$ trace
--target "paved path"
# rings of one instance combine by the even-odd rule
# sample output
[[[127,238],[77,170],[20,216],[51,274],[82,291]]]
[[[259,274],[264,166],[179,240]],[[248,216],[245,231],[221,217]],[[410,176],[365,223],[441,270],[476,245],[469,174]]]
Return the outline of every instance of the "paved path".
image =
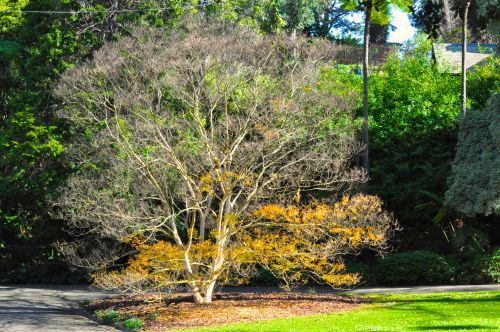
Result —
[[[22,286],[0,286],[0,331],[5,332],[27,332],[38,331],[65,332],[76,331],[80,332],[103,331],[119,331],[111,327],[99,325],[89,318],[85,316],[84,312],[79,308],[79,302],[105,296],[107,293],[92,291],[87,286]]]
[[[350,293],[364,294],[373,293],[382,293],[386,294],[391,293],[421,293],[444,292],[451,292],[484,291],[500,291],[500,284],[495,284],[491,285],[464,285],[442,286],[420,286],[402,287],[380,288],[361,288],[350,291]]]
[[[106,296],[111,294],[92,290],[85,286],[42,286],[38,285],[28,286],[0,286],[0,332],[41,332],[45,331],[58,332],[118,331],[116,329],[106,326],[99,325],[87,317],[79,307],[80,302]],[[386,288],[361,288],[349,292],[355,293],[403,293],[416,292],[420,293],[466,291],[500,291],[500,285],[476,285],[472,286],[441,286]],[[236,292],[271,292],[280,290],[275,287],[239,287],[237,288],[227,288],[223,291]],[[313,289],[319,293],[326,292],[332,292],[331,288],[318,287]],[[310,288],[301,289],[307,292]]]
[[[309,292],[313,291],[319,293],[352,293],[359,294],[382,293],[422,293],[445,292],[481,291],[500,291],[500,284],[489,284],[487,285],[464,285],[442,286],[420,286],[398,287],[384,287],[380,288],[376,287],[366,288],[360,288],[348,290],[331,289],[333,288],[325,286],[313,287],[301,287],[296,290],[300,292]],[[240,287],[226,287],[222,290],[225,292],[256,292],[267,293],[281,291],[278,287]]]

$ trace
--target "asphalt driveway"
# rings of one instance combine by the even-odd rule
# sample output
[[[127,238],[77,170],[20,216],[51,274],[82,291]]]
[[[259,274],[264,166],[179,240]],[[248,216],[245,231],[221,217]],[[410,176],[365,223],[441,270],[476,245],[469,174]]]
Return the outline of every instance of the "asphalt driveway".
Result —
[[[0,332],[36,332],[48,331],[61,332],[76,331],[80,332],[101,331],[119,331],[111,327],[99,325],[88,317],[83,310],[79,309],[79,303],[101,297],[109,296],[111,294],[90,289],[88,286],[48,286],[34,285],[30,286],[24,285],[0,286]],[[500,291],[500,285],[446,286],[383,288],[362,288],[350,291],[357,294],[376,293],[405,293],[416,292],[421,293],[467,291]],[[224,291],[253,292],[269,292],[279,290],[274,287],[241,287],[225,289]],[[332,292],[331,288],[319,288],[318,292]]]
[[[79,308],[79,303],[107,295],[106,293],[93,291],[86,286],[42,286],[38,285],[28,286],[23,285],[21,286],[0,286],[0,331],[5,332],[28,332],[35,331],[39,332],[44,331],[64,332],[75,331],[83,332],[98,331],[119,331],[111,327],[99,325],[95,322],[86,316],[84,312]]]

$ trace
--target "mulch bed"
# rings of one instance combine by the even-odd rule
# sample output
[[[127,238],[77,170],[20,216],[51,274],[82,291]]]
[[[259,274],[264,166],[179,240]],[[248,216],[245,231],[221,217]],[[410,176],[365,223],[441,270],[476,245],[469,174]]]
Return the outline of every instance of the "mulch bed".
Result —
[[[351,296],[347,297],[330,294],[317,294],[286,292],[273,292],[271,293],[221,293],[215,295],[211,304],[199,305],[194,304],[190,296],[183,294],[169,295],[168,298],[151,295],[113,297],[95,301],[85,307],[90,313],[99,310],[114,310],[126,318],[131,317],[137,317],[144,321],[143,328],[155,331],[159,330],[178,329],[225,324],[236,322],[244,322],[301,316],[306,316],[351,310],[367,300]]]

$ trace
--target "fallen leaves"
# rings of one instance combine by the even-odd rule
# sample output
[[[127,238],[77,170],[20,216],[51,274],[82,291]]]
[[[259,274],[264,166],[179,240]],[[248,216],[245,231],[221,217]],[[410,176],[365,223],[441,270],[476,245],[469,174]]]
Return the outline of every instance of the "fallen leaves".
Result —
[[[331,294],[317,294],[286,292],[254,293],[228,293],[215,294],[212,304],[199,305],[193,304],[191,296],[184,294],[174,294],[163,298],[158,295],[124,296],[116,297],[95,301],[86,307],[88,311],[105,310],[114,310],[120,313],[125,319],[129,317],[138,317],[144,321],[144,328],[155,331],[169,329],[177,329],[226,324],[236,322],[244,322],[301,316],[306,316],[351,310],[359,306],[362,300],[355,297],[348,297]]]

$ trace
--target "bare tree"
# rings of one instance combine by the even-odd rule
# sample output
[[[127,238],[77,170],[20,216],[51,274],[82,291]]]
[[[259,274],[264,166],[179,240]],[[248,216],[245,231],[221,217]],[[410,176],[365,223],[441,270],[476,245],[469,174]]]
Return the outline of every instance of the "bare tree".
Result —
[[[292,42],[286,37],[265,37],[234,26],[195,20],[186,20],[176,31],[136,29],[129,37],[106,45],[89,61],[66,72],[56,90],[63,103],[58,114],[70,123],[75,135],[67,155],[80,170],[69,179],[55,203],[56,209],[75,234],[113,239],[129,246],[136,254],[124,270],[96,272],[95,279],[99,286],[131,290],[188,288],[197,303],[210,303],[216,283],[240,281],[254,270],[255,263],[267,266],[289,284],[308,278],[297,278],[296,269],[307,270],[319,281],[335,285],[349,284],[357,281],[356,277],[342,272],[341,254],[358,250],[361,245],[383,248],[394,224],[392,217],[380,209],[380,202],[373,198],[346,198],[343,206],[317,204],[304,207],[298,203],[296,209],[302,218],[292,220],[288,214],[294,199],[309,200],[313,192],[341,193],[366,180],[363,170],[352,168],[352,157],[361,150],[355,139],[350,105],[346,100],[322,90],[317,84],[321,68],[331,55],[332,48],[321,42],[309,43],[299,38]],[[275,243],[289,264],[266,258],[279,252],[263,245]],[[280,234],[296,239],[294,252],[282,252],[289,249]],[[348,218],[352,204],[358,204],[357,221]],[[107,261],[102,255],[94,253],[100,264]],[[269,207],[283,207],[273,214]],[[318,212],[316,219],[308,217],[314,211]]]

